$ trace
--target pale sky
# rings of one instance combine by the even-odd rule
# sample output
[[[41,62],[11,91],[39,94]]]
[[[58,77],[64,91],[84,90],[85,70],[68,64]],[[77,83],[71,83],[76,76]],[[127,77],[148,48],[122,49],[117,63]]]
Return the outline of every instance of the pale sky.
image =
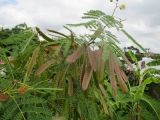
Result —
[[[85,12],[91,9],[98,9],[102,10],[107,13],[111,13],[113,9],[113,5],[108,1],[110,0],[0,0],[0,26],[9,27],[15,26],[17,24],[25,22],[26,23],[30,26],[38,26],[43,30],[48,28],[57,30],[61,30],[63,25],[67,24],[68,23],[76,23],[80,22],[80,18],[84,12]],[[127,20],[124,22],[125,28],[136,40],[146,48],[151,48],[151,51],[156,52],[160,52],[160,6],[160,0],[119,0],[121,4],[122,3],[128,4],[127,5],[127,9],[123,11],[117,11],[116,16],[118,16]],[[126,40],[122,39],[122,44],[127,45],[131,45],[131,43]]]

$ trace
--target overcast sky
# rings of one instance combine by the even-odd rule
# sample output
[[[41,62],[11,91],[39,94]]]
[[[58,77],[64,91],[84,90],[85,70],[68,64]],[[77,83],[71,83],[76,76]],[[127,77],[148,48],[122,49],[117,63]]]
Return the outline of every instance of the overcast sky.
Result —
[[[79,22],[83,12],[85,12],[91,9],[99,9],[105,11],[106,13],[110,13],[113,9],[113,5],[107,1],[110,1],[108,0],[0,0],[0,26],[13,26],[20,23],[26,22],[28,25],[33,26],[38,26],[43,29],[52,28],[57,30],[61,30],[63,25],[69,23],[75,23]],[[130,32],[133,37],[146,48],[150,48],[154,52],[160,52],[160,6],[160,0],[118,0],[122,3],[128,4],[127,5],[127,9],[123,11],[117,11],[116,15],[127,20],[124,22],[125,28],[126,30]],[[127,42],[125,41],[127,40],[122,40],[123,45],[131,45],[131,43]]]

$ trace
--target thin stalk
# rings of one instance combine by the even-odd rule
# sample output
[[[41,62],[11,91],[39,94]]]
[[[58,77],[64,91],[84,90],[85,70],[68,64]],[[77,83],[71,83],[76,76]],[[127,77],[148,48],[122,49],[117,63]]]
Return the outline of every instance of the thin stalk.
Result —
[[[15,103],[21,114],[24,120],[26,120],[25,116],[24,116],[23,112],[17,102],[14,97],[11,97]]]
[[[68,64],[63,74],[61,81],[63,81],[66,74],[69,68],[70,64]]]
[[[22,53],[23,53],[31,41],[32,39],[35,35],[34,33],[28,40],[21,52]]]
[[[118,2],[116,2],[116,4],[114,5],[116,5],[113,11],[112,16],[113,17],[118,7]]]
[[[23,83],[25,84],[28,78],[28,74],[26,73],[24,77],[24,79]]]
[[[27,90],[44,90],[57,91],[62,91],[64,89],[56,88],[30,88]]]

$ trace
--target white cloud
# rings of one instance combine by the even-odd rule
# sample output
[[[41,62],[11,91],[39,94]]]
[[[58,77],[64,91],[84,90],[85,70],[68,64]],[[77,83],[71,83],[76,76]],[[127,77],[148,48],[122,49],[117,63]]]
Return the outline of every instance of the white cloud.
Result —
[[[83,12],[92,8],[95,8],[97,3],[98,3],[98,0],[94,0],[94,2],[91,0],[80,0],[82,1],[76,0],[52,0],[17,0],[17,4],[15,5],[5,5],[4,7],[0,8],[0,16],[3,20],[0,23],[1,24],[13,25],[13,23],[17,24],[19,22],[25,22],[32,25],[38,25],[42,27],[47,27],[58,26],[71,22],[78,20]]]

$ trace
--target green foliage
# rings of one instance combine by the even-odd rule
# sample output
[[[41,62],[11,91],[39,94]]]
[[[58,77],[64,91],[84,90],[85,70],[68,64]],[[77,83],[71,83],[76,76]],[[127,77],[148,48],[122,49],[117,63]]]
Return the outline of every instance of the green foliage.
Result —
[[[131,50],[127,53],[131,61],[137,65],[135,70],[123,51],[119,46],[119,41],[112,31],[113,28],[119,32],[123,32],[131,41],[145,52],[145,49],[130,36],[123,28],[122,20],[114,16],[115,10],[111,16],[99,10],[91,10],[83,14],[83,19],[88,20],[87,22],[75,24],[69,24],[64,28],[69,31],[69,35],[53,30],[48,30],[50,33],[50,37],[44,33],[36,26],[36,32],[24,24],[19,25],[11,29],[2,29],[0,32],[0,53],[0,57],[2,64],[0,64],[0,69],[3,69],[4,75],[0,74],[0,120],[45,120],[60,119],[60,118],[68,120],[103,120],[107,119],[112,120],[135,119],[142,119],[146,120],[150,118],[155,119],[159,119],[159,111],[158,109],[159,103],[151,97],[146,96],[147,86],[153,83],[159,83],[159,70],[154,68],[148,68],[143,71],[139,66],[137,57]],[[76,35],[72,27],[86,27],[84,28],[90,32],[87,34]],[[133,72],[135,76],[138,80],[138,84],[130,84],[131,79],[130,74],[126,75],[125,71]],[[158,65],[153,61],[147,64],[150,66]],[[38,36],[42,37],[44,41],[39,40]]]
[[[26,25],[25,28],[21,28],[21,26],[24,24],[21,24],[19,25],[14,28],[10,30],[6,29],[2,29],[1,32],[9,34],[7,35],[9,36],[0,35],[3,38],[1,39],[0,40],[0,46],[2,50],[3,48],[6,52],[8,56],[8,54],[12,56],[16,56],[20,53],[25,51],[23,50],[27,48],[25,47],[32,47],[32,45],[34,45],[36,41],[35,42],[36,37],[35,33],[32,30],[32,28],[28,28]]]
[[[142,117],[142,119],[147,120],[153,119],[156,120],[160,120],[160,116],[158,115],[160,115],[160,111],[159,108],[160,104],[158,100],[154,100],[156,99],[150,97],[150,96],[145,95],[144,97],[143,95],[142,101],[139,103],[142,104],[142,109],[141,107],[142,111],[142,115],[141,113]]]
[[[148,63],[147,65],[150,66],[159,66],[160,64],[160,60],[158,59],[159,60],[154,60]]]
[[[134,45],[135,43],[140,49],[141,47],[141,51],[142,49],[145,53],[146,51],[140,44],[136,42],[136,40],[123,29],[122,28],[122,32],[132,41],[133,41]]]
[[[25,94],[24,96],[20,96],[16,98],[11,98],[14,100],[10,100],[5,103],[4,106],[1,107],[1,111],[3,111],[2,115],[1,120],[35,120],[33,119],[40,120],[50,120],[52,119],[52,115],[51,112],[47,106],[47,101],[46,103],[45,99],[40,98],[29,94]]]

